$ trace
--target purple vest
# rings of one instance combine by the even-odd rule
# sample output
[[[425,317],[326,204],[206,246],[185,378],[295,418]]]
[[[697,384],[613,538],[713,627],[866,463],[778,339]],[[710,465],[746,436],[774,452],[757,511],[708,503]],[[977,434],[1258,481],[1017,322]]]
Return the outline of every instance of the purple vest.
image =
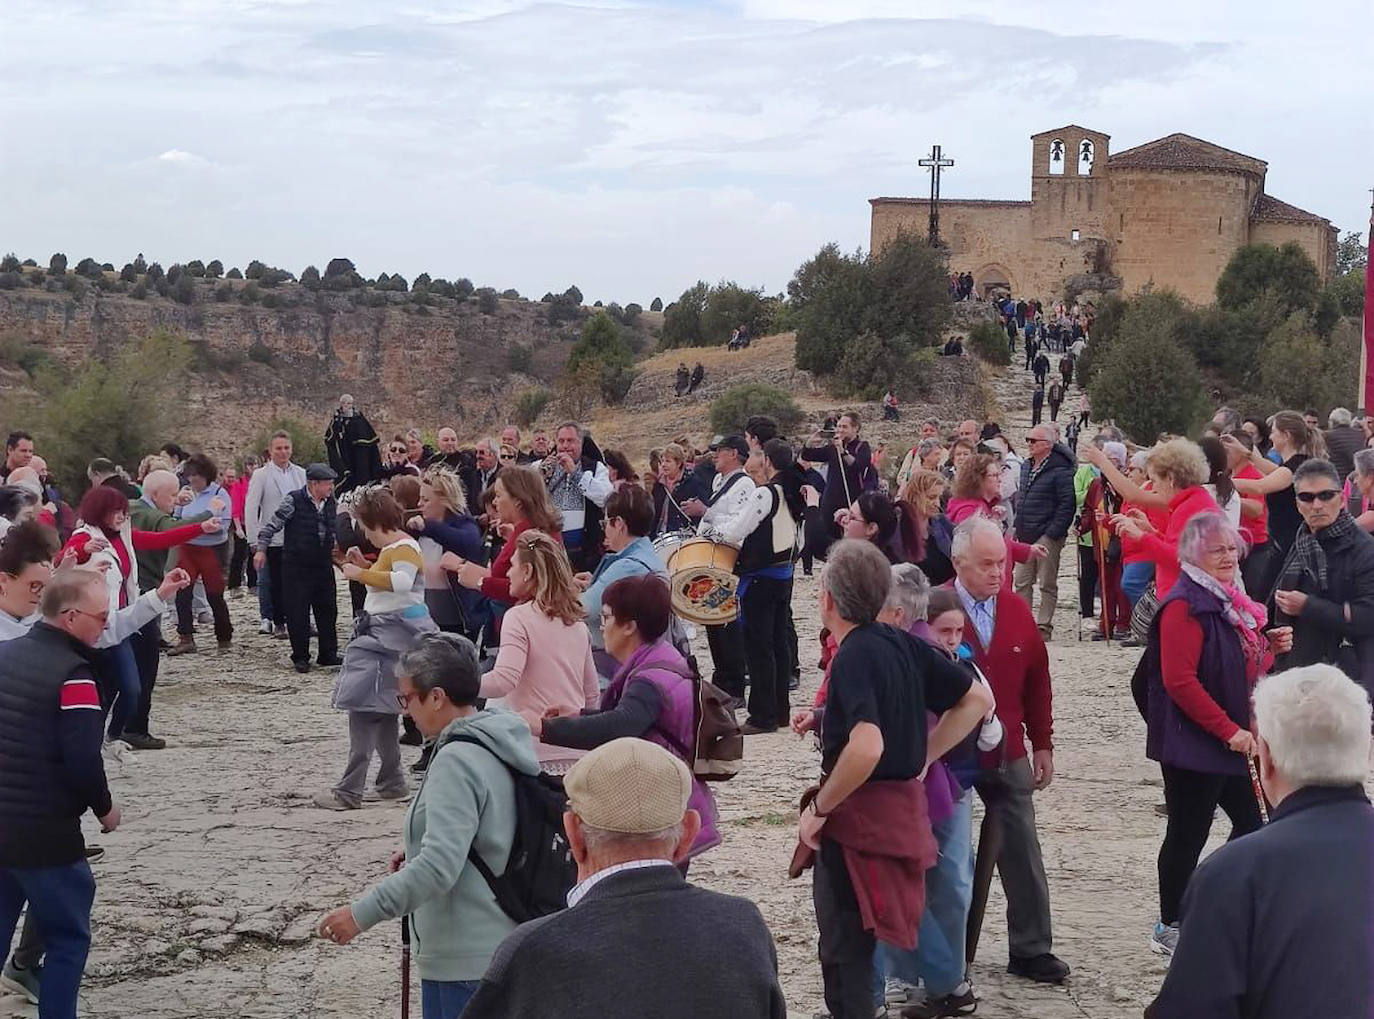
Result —
[[[1182,573],[1178,581],[1161,602],[1153,623],[1143,665],[1147,670],[1147,757],[1164,764],[1214,774],[1244,775],[1247,771],[1244,756],[1235,752],[1190,719],[1171,698],[1163,685],[1160,657],[1160,621],[1166,604],[1179,600],[1187,601],[1190,613],[1202,628],[1203,640],[1197,675],[1203,687],[1237,725],[1250,728],[1250,692],[1241,638],[1223,614],[1220,600]]]
[[[691,771],[694,764],[691,755],[695,746],[696,706],[694,684],[690,668],[680,653],[664,640],[641,646],[616,673],[602,694],[600,711],[611,710],[617,705],[628,685],[633,682],[650,682],[659,693],[662,709],[657,720],[642,736],[683,760]],[[717,810],[713,796],[704,783],[694,775],[688,806],[701,814],[702,828],[688,855],[694,857],[717,845],[721,841],[717,825]]]

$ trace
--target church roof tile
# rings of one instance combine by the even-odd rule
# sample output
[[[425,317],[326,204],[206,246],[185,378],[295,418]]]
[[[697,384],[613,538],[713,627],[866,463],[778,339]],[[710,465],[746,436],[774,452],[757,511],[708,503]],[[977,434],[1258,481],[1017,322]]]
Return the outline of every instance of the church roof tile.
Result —
[[[1178,170],[1216,170],[1263,176],[1267,164],[1263,161],[1183,133],[1176,133],[1109,156],[1108,168],[1128,168]]]
[[[1251,212],[1251,219],[1270,222],[1285,222],[1329,224],[1329,221],[1325,218],[1298,208],[1262,192],[1257,197]]]

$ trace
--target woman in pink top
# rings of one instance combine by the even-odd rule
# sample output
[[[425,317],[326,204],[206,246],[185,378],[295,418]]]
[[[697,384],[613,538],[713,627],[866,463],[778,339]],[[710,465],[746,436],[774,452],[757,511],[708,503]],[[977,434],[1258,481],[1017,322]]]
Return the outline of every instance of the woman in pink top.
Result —
[[[1047,550],[1042,546],[1018,541],[1006,532],[1008,512],[1001,500],[1001,485],[1002,471],[1000,459],[992,454],[975,454],[965,459],[956,471],[946,515],[954,526],[975,515],[985,516],[1003,529],[1007,552],[1002,589],[1012,591],[1012,570],[1014,564],[1046,556]]]
[[[501,644],[494,667],[482,680],[481,696],[502,701],[503,707],[529,717],[563,714],[599,707],[601,694],[582,604],[565,551],[551,536],[539,530],[527,530],[512,539],[515,547],[509,574],[511,595],[519,602],[505,613],[501,630]],[[544,772],[561,775],[584,751],[536,742],[535,750]]]

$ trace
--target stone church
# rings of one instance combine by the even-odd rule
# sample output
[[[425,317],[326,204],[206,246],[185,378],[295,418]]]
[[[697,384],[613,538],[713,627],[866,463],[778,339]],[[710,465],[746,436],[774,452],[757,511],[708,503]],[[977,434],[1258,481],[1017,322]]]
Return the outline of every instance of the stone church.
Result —
[[[1297,242],[1310,255],[1324,281],[1334,269],[1337,231],[1327,219],[1278,200],[1265,192],[1266,162],[1179,132],[1112,155],[1107,134],[1070,125],[1032,136],[1031,200],[940,199],[939,236],[950,252],[950,271],[972,272],[979,294],[1000,288],[1018,296],[1055,299],[1070,285],[1078,291],[1120,289],[1129,294],[1147,285],[1174,290],[1195,303],[1211,302],[1216,281],[1234,252],[1245,244]],[[930,202],[924,198],[872,198],[870,249],[878,251],[899,233],[927,235]]]

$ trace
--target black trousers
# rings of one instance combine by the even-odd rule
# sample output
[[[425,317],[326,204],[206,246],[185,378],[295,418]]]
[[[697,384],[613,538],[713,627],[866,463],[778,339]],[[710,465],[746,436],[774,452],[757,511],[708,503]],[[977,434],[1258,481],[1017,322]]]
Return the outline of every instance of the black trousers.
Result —
[[[140,679],[140,697],[137,707],[125,725],[125,731],[141,735],[149,735],[149,719],[153,692],[159,672],[161,656],[160,640],[161,642],[160,616],[148,623],[138,631],[133,644],[133,648]]]
[[[748,722],[763,729],[788,725],[790,703],[788,683],[791,673],[792,653],[788,634],[789,608],[793,581],[766,577],[752,577],[740,605],[743,619],[742,636],[749,676]]]
[[[744,698],[746,681],[744,646],[739,625],[737,621],[722,625],[705,627],[714,668],[712,683],[733,697]]]
[[[333,567],[329,562],[310,564],[285,560],[282,567],[286,621],[291,647],[291,660],[297,664],[310,662],[310,620],[312,612],[318,634],[319,660],[332,660],[338,656],[338,643],[336,629],[337,604]],[[274,563],[269,569],[274,583],[279,571]]]
[[[277,626],[285,626],[287,621],[283,577],[283,547],[269,547],[267,551],[268,569],[272,611],[272,622]]]
[[[234,533],[231,537],[232,552],[227,573],[227,589],[236,590],[242,586],[246,571],[247,586],[255,589],[257,582],[257,572],[253,564],[252,550],[244,537]]]
[[[1079,569],[1078,580],[1078,592],[1080,607],[1080,616],[1086,620],[1094,615],[1094,606],[1099,580],[1099,572],[1094,546],[1076,543]]]
[[[825,1003],[832,1019],[871,1019],[875,1010],[872,985],[873,956],[875,947],[874,935],[866,930],[844,859],[842,847],[838,843],[822,837],[813,872],[813,902],[819,933],[819,958],[822,970]]]
[[[1043,404],[1039,406],[1033,405],[1032,412],[1032,426],[1038,425],[1041,421],[1043,410]]]
[[[1261,826],[1259,809],[1249,777],[1245,775],[1224,775],[1190,770],[1161,764],[1168,818],[1165,836],[1158,855],[1158,872],[1161,920],[1167,924],[1177,924],[1185,890],[1208,838],[1216,807],[1220,806],[1230,820],[1233,828],[1228,839],[1234,839],[1255,831]]]
[[[1061,404],[1059,403],[1052,402],[1049,404],[1050,410],[1050,417],[1051,421],[1057,421],[1057,416]]]

